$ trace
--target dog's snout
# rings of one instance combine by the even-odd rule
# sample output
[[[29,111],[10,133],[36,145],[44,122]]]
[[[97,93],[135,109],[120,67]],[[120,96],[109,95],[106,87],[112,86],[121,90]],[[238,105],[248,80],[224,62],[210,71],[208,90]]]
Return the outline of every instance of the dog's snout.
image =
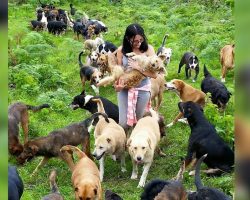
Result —
[[[138,161],[141,161],[142,159],[139,155],[137,158]]]
[[[96,154],[94,153],[91,154],[93,155],[91,156],[96,157]]]

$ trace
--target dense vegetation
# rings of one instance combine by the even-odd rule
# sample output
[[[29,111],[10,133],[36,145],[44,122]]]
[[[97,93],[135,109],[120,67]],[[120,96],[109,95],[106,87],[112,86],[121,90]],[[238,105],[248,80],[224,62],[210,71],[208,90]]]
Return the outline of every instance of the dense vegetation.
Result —
[[[21,101],[28,104],[37,105],[43,103],[51,104],[51,109],[45,109],[38,113],[30,113],[29,138],[33,138],[46,135],[53,130],[61,128],[73,122],[77,122],[88,117],[89,113],[79,109],[74,111],[67,107],[73,97],[83,91],[79,76],[79,68],[77,60],[78,54],[83,48],[83,40],[77,41],[72,30],[68,30],[64,36],[57,37],[46,32],[39,32],[31,31],[29,24],[30,20],[36,19],[35,12],[37,1],[33,0],[27,1],[9,2],[9,34],[8,38],[9,48],[9,85],[15,87],[9,87],[8,100],[10,104],[16,101]],[[169,0],[165,1],[139,0],[124,0],[118,3],[98,0],[90,1],[79,1],[53,0],[57,7],[69,10],[69,3],[73,3],[80,13],[86,12],[90,18],[101,20],[108,26],[109,30],[104,36],[105,40],[111,41],[118,46],[121,44],[125,29],[130,23],[137,22],[144,27],[149,43],[153,45],[156,51],[160,45],[166,32],[170,35],[166,46],[174,50],[168,70],[167,81],[176,78],[184,79],[184,68],[178,78],[177,69],[180,58],[185,51],[193,51],[200,59],[201,69],[205,63],[213,75],[218,78],[220,77],[219,51],[226,44],[234,42],[233,0],[211,0],[207,1],[197,0]],[[35,158],[30,162],[17,167],[24,182],[25,190],[22,199],[27,200],[39,199],[44,195],[50,192],[48,177],[50,170],[54,168],[58,169],[58,184],[61,192],[66,199],[75,199],[71,183],[71,174],[65,163],[58,159],[51,159],[47,165],[39,171],[35,177],[30,177],[31,173],[35,168],[42,158]],[[156,155],[146,180],[151,180],[155,178],[170,179],[176,175],[179,169],[180,157],[185,157],[190,129],[186,124],[178,123],[167,130],[167,135],[161,142],[161,147],[167,155],[164,159]],[[137,189],[138,180],[130,180],[132,168],[129,154],[126,157],[127,173],[121,173],[119,164],[107,159],[103,184],[103,189],[110,189],[119,194],[126,200],[138,199],[143,189]],[[233,134],[234,93],[233,72],[228,72],[226,85],[233,95],[225,112],[219,112],[213,104],[208,104],[205,109],[206,116],[216,127],[219,134],[233,147]],[[177,104],[179,100],[175,93],[165,92],[163,103],[159,112],[164,115],[166,124],[171,122],[174,117],[178,112]],[[228,174],[215,178],[202,176],[204,185],[217,187],[229,195],[233,195],[233,174]],[[106,97],[117,104],[116,94],[112,86],[100,89],[100,95]],[[187,190],[195,190],[193,178],[184,173],[184,184]],[[196,83],[191,83],[191,79],[186,81],[198,89],[203,76],[202,69]],[[94,93],[87,83],[86,91],[89,95]],[[9,156],[9,163],[16,164],[15,157]],[[90,141],[93,145],[93,136]]]

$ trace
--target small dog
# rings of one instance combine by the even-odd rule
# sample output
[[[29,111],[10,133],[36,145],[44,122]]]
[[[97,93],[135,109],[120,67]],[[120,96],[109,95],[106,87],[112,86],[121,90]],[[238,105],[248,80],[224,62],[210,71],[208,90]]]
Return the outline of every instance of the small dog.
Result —
[[[75,152],[79,160],[76,164],[75,164],[73,169],[71,169],[72,173],[72,177],[71,178],[75,193],[75,199],[85,199],[83,200],[90,199],[101,200],[102,198],[102,191],[99,173],[99,171],[96,165],[92,160],[88,158],[84,152],[83,152],[78,148],[74,146],[68,145],[61,147],[61,151],[68,154],[68,157],[70,157],[73,163],[72,156],[73,152]]]
[[[197,191],[192,193],[188,195],[188,200],[202,200],[206,199],[213,200],[231,200],[231,198],[225,195],[225,194],[218,190],[214,188],[208,187],[203,186],[200,175],[200,166],[203,160],[206,159],[207,155],[208,154],[205,154],[199,159],[196,166],[195,175],[195,184],[197,188]]]
[[[43,30],[46,24],[43,22],[35,20],[31,20],[31,23],[32,29],[38,31],[39,30]]]
[[[111,72],[111,76],[106,77],[100,81],[97,85],[100,86],[105,86],[110,84],[119,79],[119,80],[123,81],[125,87],[124,88],[128,89],[137,85],[138,85],[145,76],[139,71],[135,69],[129,70],[128,69],[125,73],[120,65],[115,65],[114,67],[113,65]],[[165,72],[165,70],[162,59],[162,56],[159,57],[155,55],[148,57],[144,55],[138,55],[133,52],[131,53],[127,53],[126,55],[132,59],[138,62],[138,65],[142,67],[142,71],[154,72],[163,73]]]
[[[19,102],[18,102],[17,103],[11,104],[8,109],[8,145],[10,154],[15,155],[19,155],[23,150],[23,145],[20,143],[19,138],[19,124],[21,124],[24,134],[24,142],[25,144],[28,140],[28,129],[29,117],[28,110],[32,110],[34,112],[40,111],[41,109],[51,107],[47,104],[43,104],[39,106],[24,105],[26,104]]]
[[[180,97],[181,101],[185,102],[188,101],[192,101],[197,103],[203,107],[205,106],[205,100],[206,94],[203,92],[195,88],[181,80],[177,79],[173,79],[165,84],[166,89],[172,91],[176,92],[176,94]],[[183,115],[182,111],[181,113],[180,111],[179,113],[176,117],[171,123],[166,126],[169,127],[170,127],[178,121],[185,122],[181,119],[180,119]]]
[[[88,111],[92,114],[98,112],[98,107],[97,102],[96,102],[92,100],[95,99],[100,98],[103,104],[105,112],[108,116],[108,117],[113,119],[117,123],[119,123],[119,113],[118,106],[113,103],[107,99],[103,97],[99,96],[86,95],[84,90],[81,94],[74,97],[72,102],[69,106],[74,110],[75,110],[79,108],[84,109]]]
[[[131,179],[137,179],[138,173],[138,164],[144,164],[143,168],[143,172],[138,185],[137,187],[144,187],[146,180],[148,172],[153,161],[154,153],[156,149],[160,153],[159,149],[157,146],[160,140],[161,135],[160,132],[158,121],[158,115],[155,111],[151,111],[152,116],[148,116],[144,117],[139,120],[138,121],[131,134],[127,142],[127,147],[132,160],[133,168]]]
[[[115,193],[110,190],[106,190],[105,193],[105,200],[123,200],[119,195]]]
[[[8,199],[11,200],[17,200],[21,199],[21,197],[23,193],[24,187],[23,182],[18,172],[16,167],[14,166],[8,165]]]
[[[84,43],[84,48],[90,51],[90,52],[95,51],[97,51],[99,46],[100,45],[104,43],[103,39],[99,37],[95,38],[94,40],[90,39],[87,39]]]
[[[103,54],[99,54],[99,56],[97,60],[97,64],[99,67],[102,74],[109,73],[111,75],[114,68],[117,64],[117,62],[116,51],[112,53]],[[120,67],[119,68],[120,70]]]
[[[106,40],[103,44],[99,45],[98,49],[98,53],[104,54],[111,53],[115,52],[117,49],[117,47],[112,43],[107,41]]]
[[[84,52],[80,52],[79,57],[79,58],[80,76],[83,87],[83,88],[85,87],[85,83],[86,81],[90,81],[90,85],[96,94],[99,95],[99,89],[100,88],[96,87],[103,75],[102,74],[97,68],[89,66],[85,66],[82,64],[81,57],[83,53]]]
[[[94,132],[95,144],[95,148],[93,154],[94,157],[98,160],[100,160],[100,180],[103,181],[104,171],[104,166],[105,156],[110,155],[112,156],[114,160],[119,159],[121,162],[121,172],[126,172],[125,161],[126,135],[124,129],[112,119],[108,117],[105,113],[105,111],[101,100],[99,99],[92,100],[96,102],[97,102],[99,108],[98,109],[98,113],[97,113],[93,115],[93,119],[94,119],[100,115],[102,116],[97,123]]]
[[[67,30],[67,25],[62,21],[49,21],[47,26],[48,30],[48,32],[53,34],[56,35],[60,35],[64,33],[65,33],[66,28]]]
[[[97,63],[97,61],[99,57],[99,53],[95,52],[97,51],[93,51],[88,55],[87,59],[86,64],[91,66],[94,67],[98,68],[99,70],[99,67]]]
[[[169,35],[167,33],[164,37],[164,39],[163,39],[161,47],[159,48],[157,52],[157,56],[163,55],[164,57],[164,63],[167,67],[169,65],[171,56],[172,56],[172,50],[173,49],[164,47],[166,42],[166,40]]]
[[[220,61],[222,68],[221,82],[225,82],[225,77],[228,69],[233,69],[234,67],[234,56],[235,52],[234,54],[235,45],[234,44],[232,45],[226,45],[221,49],[220,54]]]
[[[191,163],[193,159],[197,158],[198,159],[205,154],[209,154],[204,161],[207,166],[212,169],[205,171],[207,174],[211,174],[218,175],[222,172],[231,172],[233,168],[234,162],[234,152],[230,148],[219,135],[218,135],[214,126],[208,122],[204,115],[203,111],[200,105],[191,101],[186,102],[182,102],[178,103],[179,109],[184,115],[185,118],[187,118],[191,131],[191,136],[190,134],[189,141],[187,155],[185,159],[185,168]]]
[[[219,109],[220,109],[224,110],[232,94],[229,92],[224,84],[212,76],[208,70],[207,69],[205,65],[204,66],[204,78],[201,83],[201,90],[205,93],[211,93],[211,97],[212,103],[217,105]]]
[[[59,157],[63,160],[72,168],[74,167],[72,162],[70,158],[66,157],[60,150],[61,147],[65,145],[73,145],[78,146],[76,145],[82,144],[83,149],[90,158],[92,158],[90,151],[90,137],[89,133],[87,129],[91,123],[91,119],[89,118],[79,123],[74,123],[62,129],[52,131],[49,135],[31,140],[24,144],[24,149],[17,159],[20,164],[24,164],[26,160],[29,160],[36,156],[43,156],[43,158],[34,171],[33,174],[37,172],[39,168],[46,164],[49,159],[53,157]]]
[[[158,111],[160,107],[162,101],[163,95],[164,90],[165,92],[165,78],[166,74],[157,74],[157,78],[151,78],[151,102],[153,102],[154,108],[154,110]]]
[[[57,175],[56,170],[52,170],[50,173],[49,179],[50,183],[51,193],[43,197],[42,196],[42,200],[64,200],[64,199],[60,193],[56,183],[56,177]]]
[[[179,64],[178,74],[180,74],[181,68],[184,64],[186,65],[185,69],[186,79],[189,79],[191,76],[191,71],[193,70],[195,71],[195,75],[193,79],[193,82],[195,82],[199,73],[199,61],[197,56],[190,52],[186,52],[183,56]]]

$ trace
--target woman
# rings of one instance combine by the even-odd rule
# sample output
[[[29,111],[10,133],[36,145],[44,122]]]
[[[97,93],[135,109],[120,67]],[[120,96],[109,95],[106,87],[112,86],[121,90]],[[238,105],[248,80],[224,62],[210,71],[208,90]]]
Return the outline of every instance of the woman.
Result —
[[[124,70],[131,68],[138,70],[146,76],[136,87],[129,89],[124,89],[123,82],[118,80],[115,84],[115,88],[118,93],[119,120],[119,124],[127,131],[129,127],[133,126],[143,115],[147,106],[150,101],[150,95],[151,83],[149,77],[156,78],[157,74],[143,71],[136,61],[129,59],[126,56],[127,53],[133,52],[137,54],[142,55],[151,56],[155,54],[153,47],[147,43],[147,40],[142,27],[138,24],[131,24],[126,29],[123,41],[123,45],[117,49],[117,55],[118,65],[124,66]]]

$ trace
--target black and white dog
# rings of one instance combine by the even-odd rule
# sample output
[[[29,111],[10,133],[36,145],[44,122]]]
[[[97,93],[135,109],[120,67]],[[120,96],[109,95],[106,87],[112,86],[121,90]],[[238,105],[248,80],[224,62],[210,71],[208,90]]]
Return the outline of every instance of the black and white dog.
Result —
[[[96,102],[91,100],[94,99],[100,98],[103,104],[105,111],[108,116],[108,117],[114,119],[118,124],[119,122],[119,115],[118,106],[113,103],[109,100],[103,97],[99,96],[86,95],[84,89],[81,94],[74,97],[72,102],[69,106],[74,110],[78,109],[79,108],[84,109],[88,111],[92,114],[98,112],[98,107]]]
[[[228,91],[225,85],[219,80],[213,77],[207,69],[205,65],[204,66],[204,78],[201,83],[201,90],[205,93],[211,93],[211,97],[212,103],[217,105],[219,109],[225,109],[226,106],[232,94]]]
[[[186,79],[189,79],[191,76],[191,70],[194,70],[195,71],[195,75],[193,79],[193,82],[195,82],[199,73],[199,61],[197,56],[190,52],[186,52],[181,59],[180,63],[179,64],[178,74],[180,73],[181,69],[181,68],[184,64],[186,65],[185,69]]]
[[[107,41],[106,40],[103,44],[99,45],[98,50],[99,53],[106,54],[110,52],[112,52],[112,53],[117,50],[117,47],[112,43]]]
[[[164,47],[166,43],[166,40],[169,35],[167,34],[165,35],[160,48],[159,48],[157,52],[157,56],[159,56],[163,55],[164,57],[164,63],[166,66],[170,63],[170,59],[172,54],[172,50],[173,49]]]
[[[24,188],[22,180],[18,173],[17,168],[14,166],[10,166],[9,164],[8,169],[8,199],[11,200],[17,200],[21,199],[21,197],[23,193]]]

